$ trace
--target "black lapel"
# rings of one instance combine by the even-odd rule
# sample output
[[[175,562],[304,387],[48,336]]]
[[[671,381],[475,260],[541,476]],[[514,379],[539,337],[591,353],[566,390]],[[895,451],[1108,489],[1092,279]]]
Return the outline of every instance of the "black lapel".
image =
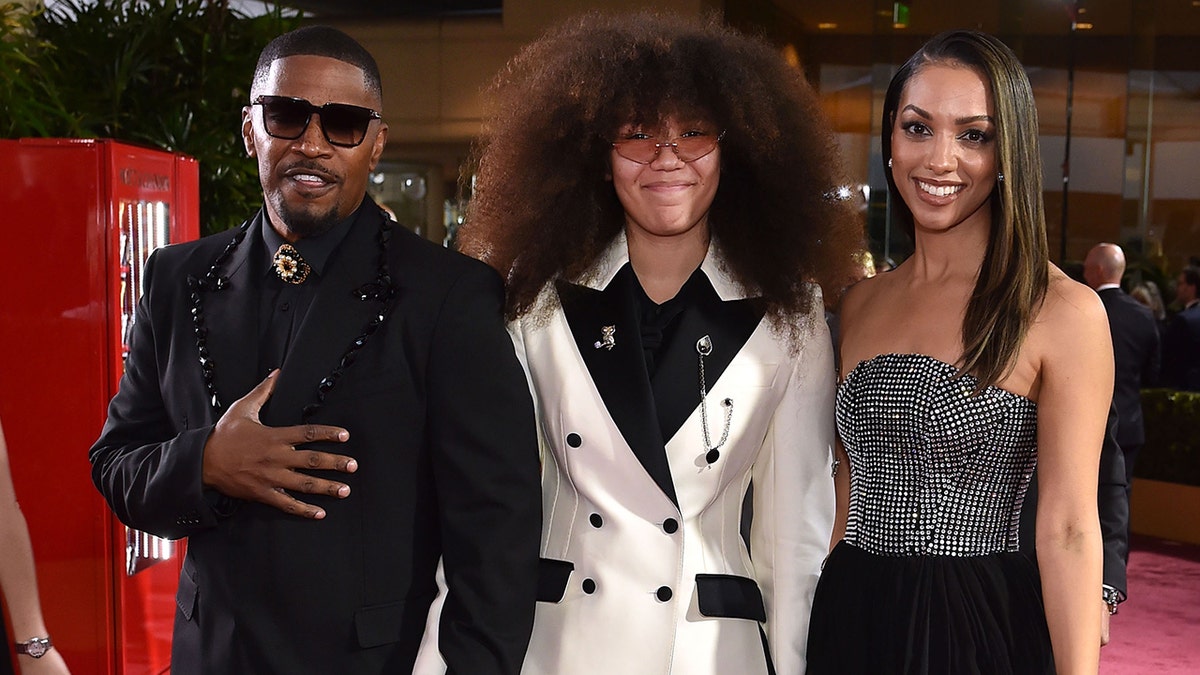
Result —
[[[678,504],[650,389],[631,286],[634,282],[632,269],[627,263],[603,291],[559,281],[557,285],[560,302],[590,376],[616,426],[646,471],[673,503]],[[596,347],[602,336],[602,329],[608,326],[615,327],[613,348]]]
[[[651,384],[654,399],[657,403],[657,419],[665,439],[671,439],[700,403],[699,392],[699,366],[696,342],[707,334],[712,342],[712,353],[705,357],[705,382],[708,392],[713,389],[718,379],[760,323],[764,314],[754,301],[749,299],[722,302],[703,271],[697,270],[688,284],[689,302],[678,319],[679,323],[666,346]],[[724,408],[717,403],[709,406],[711,440],[716,444],[724,419]],[[698,436],[695,440],[698,450],[703,444],[703,438]]]
[[[201,293],[201,300],[207,336],[207,343],[214,369],[214,381],[222,406],[221,413],[255,386],[267,374],[255,372],[258,361],[258,327],[262,278],[254,272],[256,266],[248,263],[254,255],[262,256],[259,228],[262,223],[262,210],[246,225],[244,237],[219,273],[227,279],[224,289]]]
[[[356,289],[375,280],[379,256],[378,233],[382,212],[370,205],[361,209],[349,232],[327,262],[319,290],[295,336],[280,372],[274,395],[262,412],[263,421],[277,425],[300,423],[303,408],[318,401],[318,386],[338,365],[354,341],[362,335],[369,320],[384,307],[379,301],[359,299]],[[339,381],[353,374],[352,366],[343,371]]]

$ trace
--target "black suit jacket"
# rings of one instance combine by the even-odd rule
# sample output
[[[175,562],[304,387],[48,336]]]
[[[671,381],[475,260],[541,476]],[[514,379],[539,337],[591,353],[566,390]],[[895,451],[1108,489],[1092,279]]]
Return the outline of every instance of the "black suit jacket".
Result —
[[[1129,505],[1124,457],[1116,440],[1118,421],[1116,403],[1110,405],[1099,464],[1098,507],[1103,543],[1103,584],[1119,590],[1123,595],[1127,592],[1126,571],[1126,561],[1129,544],[1128,537]],[[1037,476],[1036,471],[1025,499],[1020,517],[1020,549],[1036,559],[1035,539],[1036,531]],[[1101,592],[1097,589],[1097,598]]]
[[[1164,384],[1180,389],[1192,391],[1200,391],[1200,302],[1179,312],[1170,322],[1163,340],[1164,350],[1162,373]]]
[[[190,539],[179,588],[172,673],[402,673],[411,670],[435,588],[434,571],[443,555],[450,594],[441,617],[440,647],[453,673],[518,673],[534,619],[541,503],[536,433],[530,393],[502,320],[502,283],[491,268],[395,228],[388,249],[388,266],[398,292],[385,321],[359,352],[311,421],[347,427],[348,443],[311,446],[358,459],[358,473],[336,475],[353,490],[347,499],[302,496],[328,511],[324,521],[308,521],[257,503],[238,503],[201,487],[202,451],[216,420],[200,371],[186,276],[203,277],[234,235],[233,231],[159,250],[148,261],[127,368],[101,436],[91,451],[94,481],[123,523],[161,536]],[[325,268],[319,289],[293,343],[273,396],[260,415],[264,425],[300,424],[302,408],[316,399],[317,388],[382,305],[358,299],[353,291],[376,276],[381,212],[368,201]],[[228,287],[202,296],[216,386],[226,407],[258,384],[258,295],[250,264],[252,233],[224,264]]]
[[[1158,380],[1160,356],[1160,341],[1155,320],[1149,309],[1118,288],[1109,288],[1098,292],[1107,313],[1114,350],[1115,366],[1115,380],[1113,401],[1116,406],[1119,423],[1116,436],[1117,443],[1123,448],[1143,445],[1145,437],[1140,392],[1143,387],[1153,386]]]

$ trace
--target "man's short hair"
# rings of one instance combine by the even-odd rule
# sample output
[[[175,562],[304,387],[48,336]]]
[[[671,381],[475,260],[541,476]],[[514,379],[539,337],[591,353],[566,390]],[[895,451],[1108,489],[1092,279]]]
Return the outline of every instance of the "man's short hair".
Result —
[[[303,27],[276,37],[262,50],[255,69],[253,84],[256,88],[265,82],[272,63],[281,58],[302,55],[322,56],[332,58],[358,67],[364,73],[364,84],[369,92],[382,98],[381,76],[375,59],[360,43],[342,31],[329,26],[317,25]]]
[[[1187,284],[1200,289],[1200,267],[1192,266],[1189,265],[1183,268],[1181,272],[1183,279]]]

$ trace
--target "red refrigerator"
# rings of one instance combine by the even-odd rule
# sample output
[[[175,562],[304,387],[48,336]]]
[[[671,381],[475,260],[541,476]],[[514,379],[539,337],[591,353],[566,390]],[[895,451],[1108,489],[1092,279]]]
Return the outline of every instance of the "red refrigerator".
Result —
[[[168,672],[175,591],[182,560],[183,542],[171,542],[126,528],[116,520],[91,482],[87,451],[104,424],[107,404],[117,389],[141,283],[142,265],[153,248],[198,237],[198,163],[189,157],[107,140],[25,139],[0,141],[0,420],[7,438],[14,485],[31,533],[44,614],[53,640],[75,675],[137,675]]]

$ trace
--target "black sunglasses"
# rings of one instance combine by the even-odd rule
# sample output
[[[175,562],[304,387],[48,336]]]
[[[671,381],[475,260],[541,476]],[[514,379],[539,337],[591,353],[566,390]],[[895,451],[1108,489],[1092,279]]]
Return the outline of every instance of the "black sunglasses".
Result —
[[[313,114],[319,115],[321,119],[320,126],[326,140],[332,145],[343,147],[355,147],[361,144],[365,138],[370,121],[382,118],[379,112],[368,108],[342,103],[327,103],[319,107],[304,99],[282,96],[260,95],[251,103],[262,107],[264,128],[271,137],[287,140],[299,139],[305,132]]]

